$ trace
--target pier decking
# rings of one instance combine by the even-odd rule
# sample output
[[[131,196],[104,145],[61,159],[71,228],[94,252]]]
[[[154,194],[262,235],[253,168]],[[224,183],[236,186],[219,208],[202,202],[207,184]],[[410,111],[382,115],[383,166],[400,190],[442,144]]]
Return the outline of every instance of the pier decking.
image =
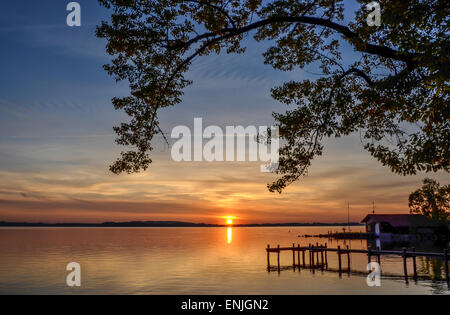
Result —
[[[318,238],[339,239],[370,239],[374,237],[373,233],[361,232],[333,232],[329,231],[327,234],[323,234],[311,235],[308,234],[304,235],[299,235],[299,237],[310,238]]]
[[[381,255],[389,255],[400,256],[403,260],[403,268],[405,281],[408,282],[407,258],[413,259],[413,279],[418,279],[416,260],[417,257],[434,257],[441,258],[444,263],[444,271],[447,284],[450,284],[448,261],[448,251],[446,248],[442,253],[434,252],[421,252],[417,251],[413,248],[408,251],[405,247],[400,251],[390,250],[370,249],[366,250],[360,249],[350,249],[348,245],[344,248],[339,247],[335,248],[328,248],[327,243],[320,245],[317,242],[316,245],[311,244],[302,247],[298,244],[293,243],[291,247],[280,247],[280,245],[273,247],[267,246],[266,250],[267,254],[267,267],[269,272],[271,271],[270,254],[277,253],[277,268],[279,273],[281,269],[280,262],[280,253],[284,251],[291,251],[293,260],[292,267],[300,269],[302,268],[328,270],[328,253],[336,253],[338,256],[338,272],[341,273],[344,271],[350,272],[351,253],[367,255],[369,264],[372,260],[372,257],[376,257],[378,263],[381,264]],[[342,262],[342,255],[346,256],[347,269],[343,269]],[[308,262],[306,262],[306,252],[308,252]],[[296,262],[297,255],[297,264]]]

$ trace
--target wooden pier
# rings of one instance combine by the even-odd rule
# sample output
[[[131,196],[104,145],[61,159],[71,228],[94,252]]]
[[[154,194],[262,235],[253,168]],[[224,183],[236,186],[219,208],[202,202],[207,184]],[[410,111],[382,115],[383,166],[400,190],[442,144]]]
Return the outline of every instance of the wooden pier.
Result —
[[[328,270],[328,253],[336,253],[338,257],[338,273],[351,272],[351,258],[350,254],[363,254],[367,255],[369,264],[372,260],[372,256],[376,258],[378,263],[381,264],[381,255],[392,255],[402,257],[403,261],[403,269],[406,283],[409,279],[407,267],[407,259],[411,258],[413,262],[413,279],[418,280],[416,258],[419,257],[434,257],[442,259],[444,263],[444,271],[447,284],[450,284],[448,263],[449,257],[447,248],[442,253],[434,252],[423,252],[417,251],[413,248],[408,251],[405,247],[400,251],[390,250],[370,249],[366,250],[360,249],[350,249],[348,245],[344,248],[339,247],[335,248],[328,248],[327,243],[320,245],[317,243],[302,247],[298,244],[293,243],[291,247],[280,247],[280,245],[273,247],[267,246],[266,250],[267,254],[267,267],[269,272],[271,271],[270,254],[277,253],[277,269],[279,273],[281,269],[280,262],[280,253],[284,251],[292,251],[292,266],[294,270],[297,268],[311,269],[313,271],[317,269],[324,270]],[[346,267],[344,270],[342,256],[345,256]],[[308,262],[305,260],[308,256]]]
[[[321,234],[311,235],[307,234],[303,235],[299,235],[299,237],[308,238],[317,238],[338,239],[370,239],[374,238],[374,237],[373,233],[361,232],[332,232],[330,231],[326,234]]]

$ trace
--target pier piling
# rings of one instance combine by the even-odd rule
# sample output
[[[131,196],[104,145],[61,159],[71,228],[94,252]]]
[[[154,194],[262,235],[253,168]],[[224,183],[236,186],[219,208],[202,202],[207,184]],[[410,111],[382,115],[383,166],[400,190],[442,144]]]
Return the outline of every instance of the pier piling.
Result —
[[[448,258],[448,250],[446,249],[444,249],[444,266],[446,279],[448,286],[450,283],[449,275]]]
[[[324,270],[324,251],[322,247],[321,252],[321,269]]]
[[[277,261],[278,269],[278,273],[280,273],[280,245],[278,245],[277,248],[278,248],[277,255]]]
[[[302,250],[302,254],[303,268],[307,267],[306,266],[305,257],[305,250]]]
[[[381,264],[381,257],[380,253],[379,253],[381,249],[379,248],[381,247],[377,247],[378,254],[377,257],[377,262],[380,266]]]
[[[347,260],[348,268],[348,272],[350,272],[351,268],[350,253],[349,247],[348,245],[346,246],[347,252]]]
[[[341,250],[341,248],[339,245],[337,249],[338,256],[339,272],[340,274],[342,270]]]
[[[312,262],[311,249],[311,245],[310,243],[308,247],[309,251],[308,254],[309,252],[309,266],[311,267],[312,266]]]
[[[318,267],[320,263],[319,258],[319,252],[320,248],[319,243],[316,243],[317,250],[316,253],[316,259],[317,265]]]
[[[407,254],[406,249],[404,246],[402,249],[403,265],[405,280],[406,283],[408,283],[408,279],[407,266]]]
[[[293,269],[295,272],[295,265],[296,267],[295,262],[295,243],[292,244],[292,248],[293,264]]]

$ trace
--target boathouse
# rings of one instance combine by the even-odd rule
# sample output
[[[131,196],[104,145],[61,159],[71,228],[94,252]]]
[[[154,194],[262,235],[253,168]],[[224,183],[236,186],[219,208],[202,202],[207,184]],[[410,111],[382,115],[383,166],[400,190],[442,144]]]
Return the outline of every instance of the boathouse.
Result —
[[[434,234],[446,229],[447,228],[446,224],[441,222],[432,220],[424,215],[416,214],[369,214],[361,221],[365,224],[367,233],[372,233],[376,236],[380,236],[382,234]]]

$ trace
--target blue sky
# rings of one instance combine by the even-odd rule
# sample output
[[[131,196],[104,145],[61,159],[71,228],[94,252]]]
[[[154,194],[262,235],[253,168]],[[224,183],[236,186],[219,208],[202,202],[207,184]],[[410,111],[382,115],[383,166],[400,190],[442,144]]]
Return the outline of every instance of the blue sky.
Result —
[[[329,141],[324,156],[317,160],[307,178],[295,184],[281,196],[270,194],[264,186],[274,178],[259,173],[259,164],[178,164],[173,162],[161,138],[156,138],[156,149],[153,154],[154,162],[149,171],[141,174],[116,176],[108,173],[108,167],[121,149],[114,144],[113,125],[127,118],[121,113],[114,111],[110,101],[112,97],[128,94],[126,83],[116,83],[101,67],[111,59],[104,51],[105,42],[94,35],[96,25],[108,17],[108,12],[94,0],[79,1],[82,9],[82,26],[70,28],[66,24],[66,6],[69,1],[55,0],[33,1],[3,1],[0,5],[0,69],[0,177],[0,220],[51,221],[93,221],[137,219],[171,219],[213,222],[225,215],[234,215],[243,221],[303,221],[320,220],[325,222],[346,220],[346,201],[354,205],[354,220],[361,219],[374,199],[382,210],[403,213],[407,210],[407,194],[420,185],[421,176],[403,177],[392,174],[363,151],[357,137]],[[270,98],[270,88],[287,80],[309,78],[314,70],[283,73],[263,64],[264,43],[258,44],[249,40],[247,54],[235,56],[211,56],[197,60],[188,74],[195,84],[187,89],[182,103],[173,108],[166,109],[159,114],[163,130],[168,133],[175,124],[192,125],[194,117],[203,117],[204,125],[266,125],[272,122],[271,112],[283,112],[287,108]],[[347,46],[346,55],[355,54]],[[438,174],[437,179],[449,179]]]

